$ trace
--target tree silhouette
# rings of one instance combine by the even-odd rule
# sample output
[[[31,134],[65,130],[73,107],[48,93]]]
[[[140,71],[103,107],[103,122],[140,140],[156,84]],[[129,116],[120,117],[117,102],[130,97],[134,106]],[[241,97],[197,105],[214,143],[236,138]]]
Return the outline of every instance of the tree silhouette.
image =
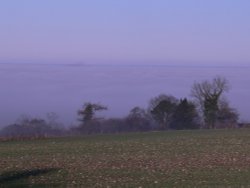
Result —
[[[179,129],[177,130],[184,129],[195,129],[199,128],[198,120],[199,118],[195,105],[187,100],[186,98],[182,99],[181,99],[173,115],[171,124],[170,128],[175,129]]]
[[[200,83],[194,83],[194,84],[191,91],[192,96],[197,100],[201,108],[206,127],[209,128],[215,128],[215,125],[219,108],[219,103],[221,96],[223,93],[229,90],[229,86],[228,82],[225,78],[219,77],[215,77],[212,82],[206,81],[204,81]]]
[[[178,101],[175,97],[171,96],[163,95],[161,95],[155,98],[150,101],[150,112],[154,120],[159,123],[160,127],[160,129],[168,129],[171,121],[171,119],[174,113],[175,109],[177,105],[177,101]]]
[[[100,104],[90,103],[86,103],[83,105],[83,109],[78,111],[78,115],[80,116],[79,121],[80,121],[84,124],[85,124],[95,119],[97,118],[95,118],[95,114],[97,111],[106,110],[107,110],[107,107]]]

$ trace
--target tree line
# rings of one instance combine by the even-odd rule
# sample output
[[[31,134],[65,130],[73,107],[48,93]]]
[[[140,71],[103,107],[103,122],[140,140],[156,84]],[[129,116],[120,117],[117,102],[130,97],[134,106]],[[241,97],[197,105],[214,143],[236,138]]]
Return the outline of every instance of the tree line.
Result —
[[[229,106],[229,103],[223,94],[229,91],[229,83],[224,77],[215,77],[212,81],[195,82],[191,89],[191,94],[192,100],[188,100],[187,98],[178,99],[171,95],[162,94],[150,100],[147,109],[136,107],[132,108],[129,113],[125,118],[120,118],[102,119],[97,117],[96,114],[98,111],[107,110],[107,107],[101,104],[91,103],[85,103],[82,108],[82,109],[78,111],[80,125],[74,129],[79,132],[87,134],[100,133],[107,133],[137,131],[166,130],[198,129],[205,128],[209,129],[222,128],[234,128],[238,127],[238,120],[239,116],[237,110]]]
[[[228,81],[222,77],[216,77],[210,81],[206,80],[202,82],[195,82],[191,89],[191,100],[186,98],[177,99],[177,98],[171,95],[162,94],[151,99],[149,102],[147,109],[136,107],[132,108],[127,116],[123,118],[111,118],[107,119],[98,117],[97,114],[99,111],[108,110],[107,106],[101,104],[88,102],[84,104],[82,108],[78,111],[79,125],[71,128],[68,130],[62,130],[56,120],[56,114],[50,114],[48,120],[29,118],[24,119],[18,123],[7,126],[1,130],[0,135],[15,136],[19,135],[28,136],[56,135],[83,134],[115,133],[124,132],[133,132],[159,130],[157,131],[166,130],[201,129],[202,128],[210,129],[221,128],[234,128],[238,127],[238,120],[239,116],[236,109],[231,107],[224,94],[230,90]]]

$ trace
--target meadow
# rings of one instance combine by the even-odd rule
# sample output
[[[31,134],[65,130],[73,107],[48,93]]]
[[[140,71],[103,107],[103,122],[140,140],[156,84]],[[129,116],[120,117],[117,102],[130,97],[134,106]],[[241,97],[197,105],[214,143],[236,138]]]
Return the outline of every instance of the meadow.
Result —
[[[0,187],[42,187],[46,186],[53,187],[136,187],[230,187],[250,187],[250,130],[246,129],[235,129],[233,130],[206,130],[184,131],[174,131],[143,133],[135,133],[111,135],[103,135],[40,139],[15,141],[0,141]]]

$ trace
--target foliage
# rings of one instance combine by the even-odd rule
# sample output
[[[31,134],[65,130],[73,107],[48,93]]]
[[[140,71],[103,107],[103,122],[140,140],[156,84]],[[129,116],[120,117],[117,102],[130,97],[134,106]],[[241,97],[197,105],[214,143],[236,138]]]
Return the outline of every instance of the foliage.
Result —
[[[5,127],[1,130],[1,136],[6,137],[40,137],[51,136],[62,135],[64,130],[58,127],[56,128],[54,127],[43,119],[35,118],[22,117],[20,121],[14,124],[9,125]]]
[[[80,121],[84,124],[85,124],[93,120],[94,120],[94,117],[96,120],[95,114],[97,111],[106,110],[107,110],[107,107],[104,106],[100,104],[90,103],[86,103],[83,105],[83,109],[78,111],[78,115],[80,116],[79,121]]]
[[[186,99],[181,99],[178,105],[177,106],[172,118],[172,122],[171,123],[170,128],[179,130],[182,129],[195,129],[199,128],[199,124],[198,123],[199,117],[194,104],[190,102],[185,98]]]
[[[178,100],[174,97],[169,95],[159,95],[158,97],[151,99],[151,100],[149,104],[149,111],[155,121],[159,123],[161,131],[162,130],[170,129],[169,128],[172,117],[177,106],[177,104]]]
[[[105,119],[101,121],[101,126],[100,131],[101,129],[100,133],[115,133],[128,132],[129,130],[125,120],[122,118],[108,118],[110,119]]]

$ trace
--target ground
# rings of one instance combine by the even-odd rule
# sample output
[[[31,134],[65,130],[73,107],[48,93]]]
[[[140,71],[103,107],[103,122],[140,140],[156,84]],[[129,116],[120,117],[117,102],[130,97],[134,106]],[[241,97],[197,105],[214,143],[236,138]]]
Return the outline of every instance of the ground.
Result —
[[[42,187],[46,186],[71,187],[77,186],[84,187],[175,187],[209,187],[213,186],[226,187],[250,187],[250,129],[237,129],[233,130],[205,130],[183,131],[175,131],[144,133],[137,133],[110,135],[106,135],[43,139],[20,141],[0,141],[0,187]]]

